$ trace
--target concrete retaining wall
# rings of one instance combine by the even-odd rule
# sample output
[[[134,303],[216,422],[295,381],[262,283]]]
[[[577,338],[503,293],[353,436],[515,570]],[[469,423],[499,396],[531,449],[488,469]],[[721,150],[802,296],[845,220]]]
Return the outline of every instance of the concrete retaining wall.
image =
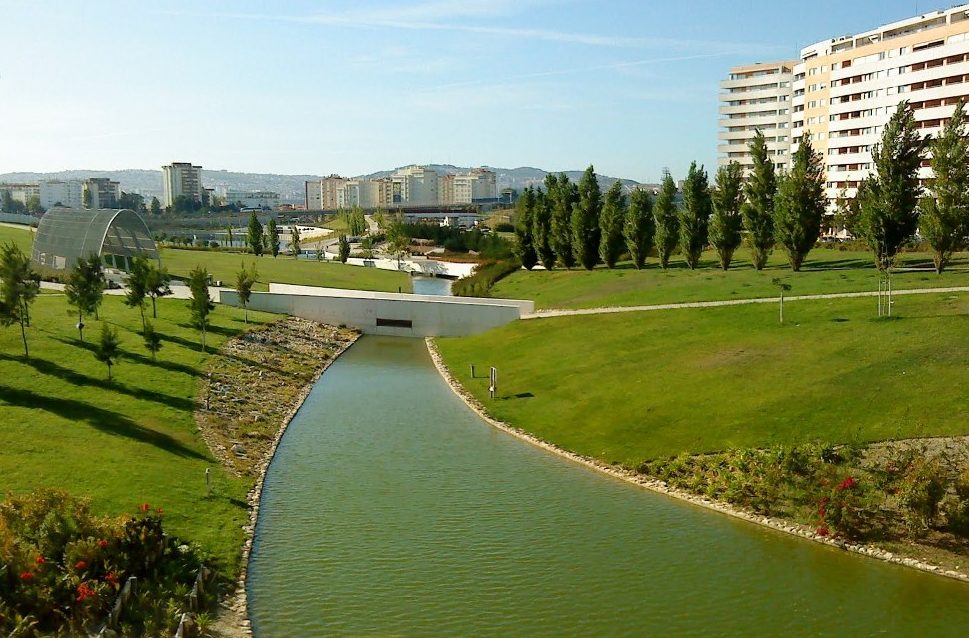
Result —
[[[436,336],[463,336],[476,334],[513,321],[534,311],[534,304],[530,301],[386,293],[282,284],[270,284],[270,292],[252,292],[249,304],[250,309],[287,314],[331,325],[345,325],[359,330],[366,334],[419,337]],[[238,295],[235,291],[219,290],[219,303],[239,306]]]

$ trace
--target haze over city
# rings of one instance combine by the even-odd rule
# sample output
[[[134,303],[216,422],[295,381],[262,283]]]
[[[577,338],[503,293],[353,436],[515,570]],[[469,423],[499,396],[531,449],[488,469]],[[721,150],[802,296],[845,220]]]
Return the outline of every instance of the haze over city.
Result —
[[[672,3],[533,0],[447,1],[413,2],[315,2],[119,3],[0,2],[5,30],[0,45],[0,172],[84,169],[156,168],[177,158],[216,168],[255,172],[353,175],[413,163],[539,167],[551,170],[579,169],[592,162],[603,173],[654,183],[665,166],[682,176],[691,160],[716,165],[718,83],[731,65],[796,57],[800,46],[939,7],[909,1],[813,3],[809,12],[795,4],[760,1]]]

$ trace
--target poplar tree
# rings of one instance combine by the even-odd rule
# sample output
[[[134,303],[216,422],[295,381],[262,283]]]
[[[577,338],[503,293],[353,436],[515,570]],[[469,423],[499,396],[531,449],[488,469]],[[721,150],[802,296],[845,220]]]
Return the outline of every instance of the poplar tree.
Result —
[[[871,150],[875,171],[862,184],[858,196],[860,213],[859,222],[859,232],[873,251],[876,264],[881,271],[891,266],[900,247],[913,236],[918,226],[918,202],[922,191],[918,177],[918,172],[928,140],[920,137],[913,111],[904,100],[898,106],[885,128],[880,142]]]
[[[546,184],[553,199],[551,227],[552,237],[551,244],[559,263],[569,270],[577,264],[573,244],[573,233],[571,219],[573,207],[578,201],[578,188],[563,172],[557,176],[549,174],[546,178]]]
[[[0,250],[0,325],[7,326],[19,323],[25,354],[25,359],[29,359],[29,350],[25,327],[29,325],[29,307],[35,300],[40,288],[40,279],[38,274],[32,270],[29,257],[23,253],[16,244],[6,243]]]
[[[263,254],[264,247],[263,240],[263,228],[255,212],[252,212],[249,218],[246,241],[247,245],[254,255],[259,256]]]
[[[206,348],[206,332],[210,322],[209,315],[215,307],[208,293],[209,274],[204,267],[198,266],[189,272],[188,284],[191,294],[189,306],[193,325],[200,330],[202,351]]]
[[[351,249],[350,244],[346,235],[342,233],[339,237],[338,257],[341,262],[345,264],[350,256]]]
[[[742,242],[742,221],[740,210],[743,200],[743,173],[741,165],[735,161],[719,168],[716,175],[716,187],[712,194],[713,214],[710,221],[709,236],[710,243],[717,251],[721,268],[725,271],[729,269],[734,253]]]
[[[683,188],[684,205],[680,215],[680,246],[688,266],[692,270],[696,268],[708,239],[708,233],[709,221],[712,210],[712,204],[707,174],[702,164],[698,167],[695,161],[690,166]]]
[[[662,269],[668,268],[669,260],[679,240],[679,220],[675,198],[677,191],[676,185],[668,170],[664,170],[664,175],[661,187],[653,206],[653,213],[655,221],[655,240],[657,251]]]
[[[95,253],[88,257],[78,259],[68,278],[65,290],[67,302],[78,310],[78,320],[77,325],[80,341],[84,341],[83,332],[85,315],[95,314],[103,299],[103,292],[106,286],[101,259]]]
[[[799,271],[804,259],[816,243],[819,238],[827,204],[825,189],[822,156],[814,151],[809,139],[805,135],[794,155],[791,171],[780,176],[775,203],[775,229],[777,240],[785,247],[792,270]]]
[[[291,239],[290,251],[293,257],[298,259],[301,251],[301,240],[299,231],[298,226],[294,223],[292,232]]]
[[[630,196],[623,226],[623,234],[627,249],[635,267],[639,270],[643,268],[649,250],[653,243],[655,232],[655,221],[653,217],[653,204],[651,196],[645,189],[635,189]]]
[[[627,205],[627,199],[623,191],[621,182],[616,180],[606,193],[600,219],[600,242],[599,253],[602,260],[608,268],[613,268],[621,255],[624,247],[623,225],[625,220]]]
[[[552,220],[553,196],[548,192],[537,191],[535,195],[536,199],[532,219],[532,227],[533,243],[538,260],[546,270],[552,270],[555,264],[556,256],[552,246]]]
[[[922,199],[920,225],[921,233],[933,248],[933,259],[936,271],[941,274],[951,258],[952,254],[963,246],[966,234],[969,229],[969,141],[966,137],[966,124],[964,104],[961,99],[951,117],[947,122],[940,136],[929,143],[931,154],[930,164],[935,175],[931,195]]]
[[[764,135],[759,129],[749,145],[753,163],[753,169],[744,186],[745,202],[741,208],[741,212],[754,267],[761,271],[766,265],[767,260],[774,245],[774,236],[773,217],[776,188],[775,166],[769,156]]]
[[[533,218],[536,201],[534,189],[529,185],[523,192],[516,204],[516,221],[515,232],[517,241],[515,251],[524,268],[531,270],[538,262],[538,256],[534,245],[533,228]]]
[[[280,251],[280,245],[279,230],[275,220],[275,218],[271,218],[268,223],[266,229],[268,247],[273,257],[277,257]]]
[[[602,206],[602,198],[594,168],[591,164],[585,171],[578,185],[578,200],[573,206],[572,214],[573,250],[577,261],[587,270],[592,270],[598,262],[598,257],[601,231],[600,226],[600,218]]]
[[[236,281],[236,290],[244,310],[244,318],[246,325],[248,322],[248,305],[251,297],[252,289],[258,278],[258,274],[254,263],[251,269],[247,268],[243,261],[241,269],[237,274]]]

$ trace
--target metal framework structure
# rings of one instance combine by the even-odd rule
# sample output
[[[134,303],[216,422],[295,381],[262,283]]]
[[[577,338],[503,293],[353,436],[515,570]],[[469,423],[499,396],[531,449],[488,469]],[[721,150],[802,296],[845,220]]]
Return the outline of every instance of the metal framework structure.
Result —
[[[147,225],[139,215],[130,209],[80,209],[52,208],[41,218],[33,243],[32,260],[36,265],[53,270],[71,270],[79,259],[95,254],[101,257],[106,266],[123,270],[130,270],[132,257],[140,256],[158,260],[158,251]]]

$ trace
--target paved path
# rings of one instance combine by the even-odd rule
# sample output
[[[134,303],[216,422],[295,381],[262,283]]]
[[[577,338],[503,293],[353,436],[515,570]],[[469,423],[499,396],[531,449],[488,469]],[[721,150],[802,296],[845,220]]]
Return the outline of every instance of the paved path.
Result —
[[[181,285],[170,285],[172,293],[164,298],[183,299],[187,300],[191,298],[191,291],[187,286]],[[65,288],[65,284],[53,282],[41,281],[41,289],[54,290],[63,292]],[[215,300],[219,299],[218,292],[221,290],[232,290],[231,288],[209,286],[209,295]],[[124,288],[113,288],[104,290],[105,295],[121,296],[125,294]]]
[[[666,310],[689,308],[702,308],[754,304],[761,303],[777,303],[781,300],[778,296],[767,298],[756,298],[662,304],[620,307],[608,307],[570,310],[564,309],[541,310],[532,314],[522,315],[521,319],[537,319],[554,317],[604,314]],[[844,298],[873,297],[878,295],[877,291],[838,293],[795,296],[785,296],[785,302],[791,301]],[[940,293],[969,292],[969,287],[941,287],[937,288],[905,289],[892,291],[894,296]]]

